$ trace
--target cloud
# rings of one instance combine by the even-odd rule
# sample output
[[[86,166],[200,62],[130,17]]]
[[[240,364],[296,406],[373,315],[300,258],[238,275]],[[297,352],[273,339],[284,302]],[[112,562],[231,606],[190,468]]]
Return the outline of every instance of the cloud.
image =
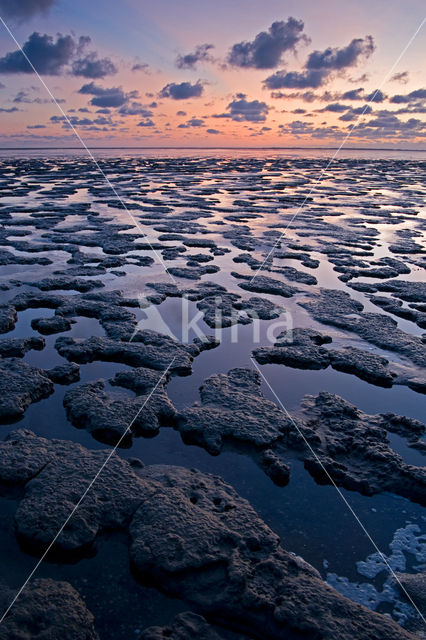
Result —
[[[149,66],[147,63],[143,63],[137,62],[131,67],[131,71],[141,71],[147,73],[149,68]]]
[[[10,18],[19,22],[22,22],[30,19],[38,13],[46,13],[56,2],[56,0],[0,0],[0,14],[5,18]]]
[[[360,123],[357,127],[357,133],[366,137],[378,139],[382,137],[388,137],[400,139],[410,139],[418,137],[426,138],[426,122],[415,118],[411,118],[406,121],[401,120],[395,115],[389,112],[385,112],[366,122]]]
[[[117,128],[117,124],[113,122],[111,118],[107,118],[103,116],[98,116],[93,119],[87,117],[71,116],[66,117],[64,116],[55,115],[50,118],[50,121],[55,124],[61,124],[63,129],[69,129],[73,126],[78,126],[87,131],[90,130],[98,130],[107,131]]]
[[[346,47],[340,48],[333,48],[329,47],[323,51],[313,51],[309,56],[305,66],[306,69],[327,70],[341,70],[356,65],[360,57],[369,57],[375,49],[374,41],[371,35],[364,38],[357,38],[352,40]]]
[[[10,113],[19,111],[20,110],[16,107],[12,107],[8,108],[0,108],[0,112],[5,113]]]
[[[370,56],[375,49],[372,36],[367,36],[364,38],[353,39],[346,47],[340,48],[335,48],[329,47],[322,51],[314,51],[309,55],[302,72],[288,72],[285,70],[278,71],[265,79],[264,84],[266,88],[273,90],[284,88],[318,88],[326,81],[333,72],[342,71],[347,68],[356,65],[360,58]]]
[[[316,100],[321,100],[320,96],[311,91],[301,92],[285,93],[278,91],[273,91],[271,94],[271,98],[278,99],[301,99],[306,102],[312,102]]]
[[[239,67],[251,67],[261,69],[271,69],[277,67],[281,62],[283,54],[289,50],[295,50],[297,44],[301,41],[308,43],[308,39],[303,33],[304,25],[303,21],[290,17],[285,21],[275,21],[268,30],[258,33],[253,41],[245,41],[233,45],[228,55],[227,60],[229,64]]]
[[[390,81],[398,82],[402,84],[406,84],[408,82],[409,78],[409,74],[408,70],[403,72],[394,73],[390,79]]]
[[[154,127],[155,125],[155,124],[152,120],[148,118],[148,119],[141,121],[136,125],[139,127]]]
[[[198,62],[208,62],[213,60],[212,56],[210,55],[209,51],[215,47],[211,44],[201,44],[196,47],[194,52],[183,55],[178,55],[175,62],[176,67],[180,69],[195,69]]]
[[[364,98],[364,89],[362,88],[357,88],[359,89],[350,90],[346,92],[343,93],[341,97],[342,100],[363,100]]]
[[[413,102],[419,100],[426,100],[426,89],[418,89],[404,95],[400,94],[392,96],[389,101],[394,104],[407,103]]]
[[[87,54],[84,58],[82,58],[75,60],[72,65],[72,71],[73,75],[96,79],[103,78],[108,75],[112,75],[117,72],[117,68],[109,58],[99,58],[95,52]]]
[[[178,125],[178,128],[191,128],[196,127],[194,128],[204,127],[205,125],[204,120],[200,118],[197,118],[193,117],[185,123]]]
[[[350,122],[356,120],[359,115],[369,114],[372,113],[372,108],[368,105],[348,109],[348,111],[339,117],[339,120],[344,121]]]
[[[178,116],[186,116],[187,114],[186,112],[182,110],[178,110],[176,114]]]
[[[125,93],[121,87],[104,88],[92,82],[82,86],[79,90],[79,93],[93,96],[90,101],[90,104],[103,108],[118,108],[128,103],[130,99],[137,97],[137,92],[133,91],[129,93]]]
[[[211,128],[206,130],[206,132],[209,134],[216,135],[221,133],[220,131],[216,129]]]
[[[148,118],[153,115],[152,111],[148,109],[143,105],[138,102],[134,101],[128,104],[124,104],[119,110],[120,115],[137,115],[141,117]]]
[[[47,104],[52,103],[52,98],[42,98],[44,99],[38,97],[32,98],[26,90],[20,90],[14,98],[13,101],[14,103],[39,104]],[[66,102],[65,99],[55,98],[57,103],[62,103]]]
[[[74,56],[80,53],[90,40],[87,36],[82,36],[78,40],[69,35],[63,36],[58,33],[56,43],[52,37],[46,34],[42,35],[37,32],[33,32],[23,46],[23,51],[39,73],[47,75],[57,75],[61,73],[65,65],[69,64]],[[33,73],[33,70],[20,50],[8,53],[0,59],[0,73],[10,74],[19,73]]]
[[[170,83],[165,86],[159,93],[159,97],[164,98],[171,98],[175,100],[189,99],[195,97],[200,97],[203,92],[203,84],[199,79],[194,85],[189,82],[175,83]]]
[[[27,129],[42,129],[46,128],[46,125],[40,124],[36,124],[34,125],[27,125]]]
[[[372,102],[379,103],[384,101],[387,97],[381,90],[375,90],[363,98],[368,102]]]
[[[326,111],[330,112],[341,113],[348,110],[348,106],[340,103],[330,103],[320,110],[322,112]]]
[[[273,90],[284,88],[317,88],[322,85],[326,76],[328,75],[328,71],[318,70],[313,70],[302,72],[287,72],[283,70],[276,72],[264,80],[266,88]]]
[[[288,134],[295,136],[297,138],[303,136],[309,136],[313,138],[342,138],[344,134],[337,126],[323,127],[315,127],[310,123],[297,120],[284,125],[279,125],[279,135]]]
[[[257,100],[248,101],[245,94],[237,94],[234,100],[227,105],[227,113],[218,114],[212,117],[223,118],[229,118],[235,121],[264,122],[269,111],[269,107],[265,102],[261,102]]]

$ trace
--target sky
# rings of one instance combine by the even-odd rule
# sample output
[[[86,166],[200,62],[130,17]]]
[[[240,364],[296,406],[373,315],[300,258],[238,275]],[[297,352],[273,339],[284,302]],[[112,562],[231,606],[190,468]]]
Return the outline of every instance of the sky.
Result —
[[[76,131],[87,146],[182,147],[337,147],[343,143],[348,147],[426,149],[426,21],[425,0],[297,0],[179,0],[0,0],[0,125],[0,147],[80,146]]]

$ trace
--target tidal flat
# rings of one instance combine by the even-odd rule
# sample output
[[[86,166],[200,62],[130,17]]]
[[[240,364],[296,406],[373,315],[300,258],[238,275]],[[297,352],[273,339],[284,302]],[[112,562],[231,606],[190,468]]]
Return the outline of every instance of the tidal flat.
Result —
[[[0,430],[1,604],[5,611],[41,556],[43,561],[0,627],[0,638],[53,637],[92,639],[184,640],[383,639],[423,637],[425,616],[426,526],[425,414],[426,367],[426,161],[424,153],[347,152],[330,163],[323,152],[111,152],[98,153],[99,168],[81,153],[2,153],[0,159]]]

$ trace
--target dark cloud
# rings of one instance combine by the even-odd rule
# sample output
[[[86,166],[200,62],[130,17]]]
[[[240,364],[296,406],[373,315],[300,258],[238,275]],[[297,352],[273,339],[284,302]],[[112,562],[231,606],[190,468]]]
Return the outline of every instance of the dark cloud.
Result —
[[[409,78],[409,74],[408,70],[403,72],[394,73],[390,79],[390,81],[398,82],[402,84],[406,84],[408,82]]]
[[[0,14],[5,18],[9,18],[21,22],[28,20],[38,13],[46,13],[56,2],[56,0],[0,0]]]
[[[179,116],[185,116],[188,114],[184,111],[182,110],[178,110],[180,111],[177,111],[176,115]]]
[[[366,122],[360,123],[357,127],[357,133],[366,137],[378,139],[386,137],[401,139],[410,139],[418,137],[426,138],[426,122],[415,118],[411,118],[406,121],[401,120],[395,115],[390,112],[386,112]]]
[[[200,97],[203,92],[203,84],[199,79],[194,85],[189,82],[175,83],[170,83],[165,86],[159,93],[159,97],[164,98],[171,98],[175,100],[189,99],[195,97]]]
[[[360,57],[369,57],[373,52],[375,48],[374,42],[372,36],[367,36],[364,38],[357,38],[352,40],[347,47],[339,48],[335,48],[329,47],[323,51],[313,51],[309,56],[305,66],[306,69],[327,70],[331,71],[340,70],[356,65]]]
[[[39,104],[47,104],[52,103],[52,98],[47,98],[31,97],[28,92],[29,91],[24,90],[20,90],[14,98],[13,101],[14,103]],[[65,101],[64,99],[56,98],[55,99],[57,103],[64,103]]]
[[[19,111],[20,110],[16,107],[12,107],[8,108],[0,108],[0,112],[5,113],[10,113]]]
[[[152,120],[148,118],[148,119],[141,121],[136,125],[139,127],[154,127],[155,125],[155,124]]]
[[[181,69],[195,69],[198,62],[208,62],[214,60],[210,54],[210,50],[214,48],[214,45],[210,44],[203,44],[196,47],[194,52],[183,55],[178,55],[175,62],[176,66]]]
[[[381,90],[376,90],[370,93],[371,94],[366,95],[364,99],[368,102],[372,102],[379,103],[384,101],[387,97]]]
[[[344,121],[350,122],[356,120],[359,115],[369,114],[372,113],[372,108],[368,105],[348,109],[348,111],[339,117],[339,120]]]
[[[234,100],[227,105],[227,113],[218,114],[212,117],[218,117],[229,118],[235,121],[264,122],[269,111],[269,107],[265,102],[261,102],[257,100],[252,101],[248,101],[245,94],[237,94]]]
[[[341,97],[342,100],[363,100],[364,98],[364,89],[362,88],[357,88],[359,89],[350,90],[346,92],[343,93]]]
[[[69,35],[63,36],[59,33],[55,42],[52,36],[46,34],[42,35],[37,32],[33,32],[23,46],[23,51],[39,73],[49,75],[57,75],[61,73],[65,65],[69,64],[74,56],[80,54],[91,39],[86,36],[82,36],[78,40]],[[19,73],[33,73],[33,70],[21,51],[18,50],[13,52],[8,53],[0,59],[0,73],[10,74]]]
[[[128,104],[124,104],[119,110],[120,115],[136,115],[144,118],[148,118],[153,115],[152,111],[145,106],[138,102],[134,101]]]
[[[415,102],[413,101],[422,100],[420,101],[426,100],[426,89],[418,89],[404,95],[401,94],[392,96],[389,101],[392,103],[397,104]]]
[[[262,69],[270,69],[274,68],[280,64],[283,54],[289,50],[294,50],[296,46],[300,41],[309,42],[308,38],[303,34],[304,25],[303,21],[291,17],[286,21],[275,21],[268,30],[258,33],[254,40],[242,42],[233,45],[228,55],[227,61],[230,65],[241,67],[252,67]]]
[[[117,68],[109,58],[99,58],[95,52],[87,54],[84,58],[82,58],[75,60],[72,65],[72,71],[73,75],[96,79],[103,78],[106,76],[115,74],[117,72]]]
[[[90,104],[103,108],[118,108],[128,103],[130,99],[137,97],[137,92],[134,91],[126,94],[121,87],[104,88],[92,82],[82,86],[79,90],[79,93],[93,96],[90,101]]]
[[[309,136],[313,138],[342,138],[344,134],[337,126],[321,127],[315,127],[310,123],[297,120],[284,125],[279,125],[279,135],[288,134],[292,135],[297,138],[300,137]]]
[[[323,84],[325,78],[328,74],[328,71],[318,70],[312,70],[301,72],[287,72],[283,70],[282,71],[278,71],[267,78],[264,81],[266,88],[273,90],[284,88],[317,88]]]
[[[284,93],[280,91],[273,91],[271,94],[271,98],[278,99],[300,99],[306,102],[311,102],[321,99],[318,95],[311,91],[302,92]]]
[[[178,128],[194,128],[204,127],[205,125],[204,120],[200,118],[197,118],[193,117],[185,123],[178,125]]]
[[[368,81],[369,79],[369,75],[366,73],[364,73],[359,76],[354,78],[355,77],[350,77],[348,78],[349,82],[356,84],[360,83],[364,83]]]
[[[306,110],[301,108],[300,108],[293,110],[292,113],[295,114],[305,114],[306,112]]]
[[[103,116],[98,116],[93,119],[87,117],[71,116],[66,117],[64,116],[55,115],[50,118],[50,121],[55,124],[61,124],[63,129],[69,129],[76,126],[80,127],[87,131],[96,130],[108,131],[117,128],[117,124],[113,122],[112,118],[107,118]]]
[[[348,106],[340,103],[331,103],[327,105],[320,111],[326,111],[330,112],[341,113],[348,110]]]
[[[40,124],[36,124],[34,125],[27,125],[27,129],[42,129],[46,128],[46,125]]]
[[[221,133],[220,131],[216,129],[211,128],[206,130],[206,132],[209,134],[216,135]]]
[[[85,126],[90,125],[94,122],[88,118],[80,118],[77,116],[69,116],[67,119],[65,116],[61,116],[55,115],[50,118],[50,121],[55,124],[61,123],[67,127],[69,127],[69,122],[73,125]]]
[[[139,71],[148,72],[149,66],[147,63],[140,63],[138,62],[134,64],[133,65],[131,68],[132,71]]]
[[[416,113],[422,113],[422,114],[426,113],[426,106],[424,102],[420,101],[415,103],[411,103],[406,107],[400,108],[393,112],[393,113],[397,115],[401,114]]]
[[[372,36],[367,36],[364,38],[353,39],[348,46],[341,48],[328,48],[322,51],[314,51],[309,55],[302,72],[288,72],[285,70],[278,71],[265,79],[264,83],[266,88],[273,90],[285,88],[318,88],[326,81],[333,72],[341,71],[357,64],[361,57],[368,57],[375,49]]]

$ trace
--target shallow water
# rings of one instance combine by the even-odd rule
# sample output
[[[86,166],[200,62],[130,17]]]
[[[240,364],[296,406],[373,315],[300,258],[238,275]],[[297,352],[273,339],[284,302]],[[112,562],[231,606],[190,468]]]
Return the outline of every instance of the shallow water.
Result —
[[[326,244],[340,241],[336,234],[315,226],[320,220],[355,233],[359,226],[350,223],[374,202],[376,218],[383,208],[402,218],[395,224],[373,224],[365,217],[365,227],[379,232],[371,238],[373,259],[390,255],[407,263],[412,272],[395,277],[400,280],[424,281],[425,270],[413,262],[425,257],[421,254],[389,254],[397,229],[414,229],[419,235],[412,239],[424,245],[426,227],[422,213],[425,191],[425,160],[419,153],[348,151],[327,170],[327,178],[321,184],[314,184],[328,154],[324,151],[214,151],[162,152],[101,150],[95,153],[126,203],[142,207],[123,212],[88,160],[73,151],[2,152],[0,183],[6,191],[2,206],[16,208],[4,221],[10,233],[3,242],[9,252],[24,258],[49,257],[51,265],[3,265],[0,283],[20,280],[1,294],[4,303],[22,291],[37,291],[30,284],[69,267],[70,252],[53,248],[33,253],[12,245],[24,241],[31,247],[50,241],[51,230],[61,232],[77,225],[73,237],[95,235],[95,230],[77,228],[88,224],[86,214],[72,212],[72,205],[90,203],[91,210],[116,223],[141,226],[120,233],[146,233],[150,242],[157,243],[167,216],[155,209],[161,204],[169,207],[175,217],[184,212],[200,212],[189,224],[195,227],[182,236],[210,240],[230,251],[210,261],[221,269],[200,279],[217,283],[244,297],[259,295],[286,309],[293,327],[311,327],[333,336],[333,346],[358,346],[416,370],[406,357],[368,344],[355,334],[318,323],[299,303],[319,287],[343,290],[362,303],[366,312],[385,313],[364,294],[342,283],[323,249]],[[228,447],[215,458],[200,448],[183,444],[179,433],[167,426],[153,439],[133,438],[132,448],[118,450],[123,457],[139,457],[144,463],[181,465],[220,475],[249,501],[282,540],[283,547],[300,555],[326,575],[332,573],[360,582],[356,564],[378,548],[386,553],[396,530],[413,522],[425,530],[425,509],[403,498],[385,494],[368,497],[329,486],[318,486],[297,459],[290,460],[291,480],[285,488],[276,487],[245,452]],[[119,640],[151,624],[165,623],[185,605],[135,583],[129,572],[125,538],[118,535],[101,537],[97,555],[73,565],[43,564],[39,575],[67,579],[84,595],[102,634],[107,629]],[[402,385],[384,389],[330,368],[312,371],[267,364],[261,369],[286,409],[296,413],[303,395],[329,391],[342,396],[368,414],[392,412],[424,421],[425,397]],[[232,227],[248,226],[247,236],[257,240],[251,255],[262,261],[272,248],[275,237],[263,234],[274,230],[285,231],[284,242],[302,246],[300,251],[321,262],[318,268],[305,267],[296,259],[275,259],[274,266],[291,266],[318,279],[318,286],[291,282],[276,273],[264,273],[299,289],[292,298],[243,292],[231,271],[252,276],[256,273],[245,264],[234,263],[233,258],[244,252],[222,233]],[[196,356],[190,377],[172,377],[167,393],[178,410],[199,400],[198,389],[210,374],[227,372],[234,367],[254,367],[249,358],[253,347],[270,344],[269,332],[278,321],[266,320],[217,331],[221,346]],[[4,434],[22,425],[45,437],[73,440],[89,448],[106,448],[83,429],[77,429],[68,422],[61,402],[68,386],[56,385],[53,395],[29,406],[22,421],[1,427]],[[119,289],[128,297],[152,293],[146,282],[169,282],[155,251],[132,249],[118,255],[151,257],[157,262],[148,268],[132,264],[107,269],[107,273],[79,278],[102,281],[106,287],[100,291]],[[12,531],[13,501],[0,500],[0,515],[5,524],[0,560],[1,572],[12,586],[18,586],[35,561],[19,550]],[[47,369],[65,362],[53,346],[59,335],[81,338],[106,334],[97,319],[78,317],[70,331],[45,337],[46,345],[42,351],[29,351],[24,358],[28,364]],[[43,212],[49,202],[55,209],[66,207],[70,213],[50,228],[14,225],[14,220],[28,218],[27,209]],[[155,309],[174,336],[182,338],[182,304],[179,298],[168,298]],[[31,328],[31,319],[54,316],[54,309],[38,308],[21,311],[15,328],[3,337],[23,337],[40,335]],[[110,378],[127,365],[95,362],[81,365],[81,382]],[[400,437],[389,433],[390,446],[410,464],[424,465],[424,456]],[[143,309],[133,309],[142,327],[162,331],[156,314],[147,322]],[[393,316],[401,330],[419,337],[425,331],[413,322]],[[80,246],[81,252],[98,258],[112,256],[99,246]],[[185,266],[185,253],[175,260],[165,261],[168,267]],[[209,248],[188,247],[186,254],[209,254]],[[6,192],[26,183],[25,194],[16,197]],[[66,194],[60,197],[48,189],[56,185],[64,187]],[[204,334],[214,333],[202,319],[197,325]],[[66,296],[79,295],[76,291],[55,289],[53,293]],[[176,278],[180,286],[193,286],[198,281]],[[196,303],[189,303],[190,318],[197,314]],[[379,279],[362,277],[353,281],[375,283]],[[301,212],[299,207],[306,195],[311,199]],[[272,392],[263,384],[263,394],[273,400]],[[240,222],[226,220],[232,214],[241,216]],[[244,219],[244,212],[254,212],[257,217]],[[162,246],[176,246],[177,241],[163,241]],[[120,584],[120,599],[116,598],[115,584]],[[15,235],[17,229],[24,229],[29,235]],[[290,203],[279,199],[284,195],[294,199]],[[42,191],[30,188],[44,182]],[[385,174],[396,183],[391,188]],[[118,277],[113,271],[126,272]]]

